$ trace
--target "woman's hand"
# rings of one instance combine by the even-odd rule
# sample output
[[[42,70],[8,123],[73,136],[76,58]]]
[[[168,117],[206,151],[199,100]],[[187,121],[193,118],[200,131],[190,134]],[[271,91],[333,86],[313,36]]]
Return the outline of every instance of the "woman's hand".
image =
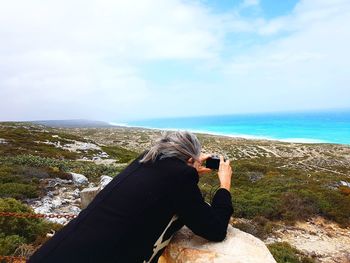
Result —
[[[210,168],[206,168],[206,167],[202,165],[203,162],[211,156],[211,154],[204,154],[202,152],[199,158],[200,162],[196,161],[195,160],[194,164],[192,158],[189,159],[189,164],[193,166],[197,171],[200,176],[204,174],[208,173],[212,171]]]
[[[220,163],[218,171],[218,175],[220,182],[220,187],[223,188],[228,189],[226,190],[230,191],[231,183],[232,169],[230,165],[230,161],[228,160],[224,161],[224,160],[223,156],[220,156]]]

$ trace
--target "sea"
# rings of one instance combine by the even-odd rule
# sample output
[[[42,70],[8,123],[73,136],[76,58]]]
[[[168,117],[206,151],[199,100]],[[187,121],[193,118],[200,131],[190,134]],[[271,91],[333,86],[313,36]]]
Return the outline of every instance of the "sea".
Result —
[[[293,112],[254,114],[243,114],[221,115],[181,117],[164,118],[144,119],[130,121],[122,124],[126,126],[171,130],[187,130],[193,132],[206,133],[253,139],[259,139],[276,140],[288,142],[303,143],[328,143],[345,144],[350,145],[350,109],[348,110],[316,111],[308,112]]]

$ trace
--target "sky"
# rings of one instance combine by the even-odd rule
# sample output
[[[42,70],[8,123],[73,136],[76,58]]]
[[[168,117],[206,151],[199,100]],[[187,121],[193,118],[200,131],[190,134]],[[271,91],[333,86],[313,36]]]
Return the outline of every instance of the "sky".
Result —
[[[119,122],[149,118],[225,114],[232,114],[350,108],[350,0],[345,0],[185,0],[130,0],[126,1],[108,0],[65,0],[55,1],[33,0],[0,0],[0,120],[92,119]]]

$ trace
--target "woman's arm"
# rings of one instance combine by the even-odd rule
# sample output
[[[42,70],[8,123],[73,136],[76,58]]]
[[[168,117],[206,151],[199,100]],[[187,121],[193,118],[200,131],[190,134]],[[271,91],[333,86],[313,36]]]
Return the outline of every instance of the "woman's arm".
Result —
[[[198,182],[198,174],[195,168],[190,167],[185,174],[179,176],[179,181],[177,186],[175,186],[170,197],[176,213],[186,226],[187,226],[196,234],[211,241],[222,241],[226,236],[227,228],[230,217],[232,215],[233,211],[230,192],[224,188],[220,188],[214,195],[211,206],[205,202],[200,191],[197,184]]]

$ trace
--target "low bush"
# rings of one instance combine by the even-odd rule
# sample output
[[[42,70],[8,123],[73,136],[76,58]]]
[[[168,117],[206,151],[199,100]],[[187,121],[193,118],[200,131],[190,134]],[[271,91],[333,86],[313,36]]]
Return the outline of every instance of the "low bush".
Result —
[[[102,150],[106,152],[110,157],[115,158],[116,158],[119,163],[128,163],[132,160],[138,157],[139,153],[129,150],[119,146],[101,146]]]
[[[310,172],[306,173],[301,170],[289,169],[278,169],[263,158],[261,159],[239,160],[235,161],[231,189],[234,212],[233,216],[251,219],[255,217],[260,216],[270,220],[282,220],[288,223],[292,224],[297,220],[304,220],[317,215],[333,220],[341,225],[345,227],[350,225],[350,195],[347,194],[347,189],[339,188],[331,188],[330,185],[345,179],[341,176],[320,172]],[[216,171],[200,177],[200,187],[206,199],[214,194],[213,189],[216,190],[219,183]],[[252,174],[258,174],[260,177],[252,179]]]
[[[14,252],[16,248],[20,245],[24,243],[31,243],[44,238],[46,234],[52,229],[57,230],[61,228],[61,225],[56,224],[48,222],[38,218],[22,218],[2,216],[0,219],[0,245],[1,255],[9,255]],[[12,198],[0,198],[0,212],[34,213],[32,209],[28,205],[23,204],[19,201]]]
[[[251,234],[261,239],[263,239],[267,238],[269,234],[271,234],[275,226],[275,224],[271,221],[261,216],[257,216],[250,222],[237,222],[232,224],[232,226],[250,234]]]
[[[296,249],[286,242],[277,242],[279,243],[275,243],[268,245],[268,247],[271,253],[277,262],[278,263],[315,263],[315,261],[311,258],[305,255],[301,252]]]
[[[20,183],[6,183],[4,184],[0,184],[0,196],[1,198],[12,197],[17,199],[34,198],[38,197],[40,194],[40,190],[38,185],[31,185]]]
[[[83,174],[93,181],[98,179],[101,175],[105,175],[114,176],[121,171],[124,167],[118,167],[110,165],[98,165],[92,162],[80,161],[64,160],[60,160],[52,158],[36,156],[31,154],[29,155],[20,155],[13,157],[0,157],[0,163],[6,164],[11,167],[15,165],[23,167],[32,167],[41,169],[41,173],[37,172],[37,177],[41,177],[45,176],[45,172],[49,177],[59,177],[63,179],[69,179],[67,173],[70,172],[80,173]]]
[[[319,213],[319,209],[316,196],[312,195],[312,193],[305,194],[305,192],[302,191],[298,192],[287,192],[282,194],[279,201],[279,205],[278,209],[280,214],[283,219],[288,221],[293,222],[297,220],[304,220],[313,216]]]
[[[0,126],[0,137],[6,140],[7,144],[1,144],[0,151],[0,156],[14,156],[18,155],[34,153],[39,156],[46,157],[56,158],[61,159],[76,159],[79,155],[78,153],[69,151],[64,149],[58,148],[52,145],[41,143],[47,141],[54,142],[58,140],[57,138],[53,138],[52,135],[56,133],[45,131],[38,129],[33,128]],[[62,142],[69,142],[62,139],[58,139]],[[66,135],[66,137],[70,135]]]
[[[6,235],[2,233],[0,233],[0,255],[10,255],[14,253],[16,249],[17,248],[21,245],[25,243],[25,239],[24,238],[17,235]]]

